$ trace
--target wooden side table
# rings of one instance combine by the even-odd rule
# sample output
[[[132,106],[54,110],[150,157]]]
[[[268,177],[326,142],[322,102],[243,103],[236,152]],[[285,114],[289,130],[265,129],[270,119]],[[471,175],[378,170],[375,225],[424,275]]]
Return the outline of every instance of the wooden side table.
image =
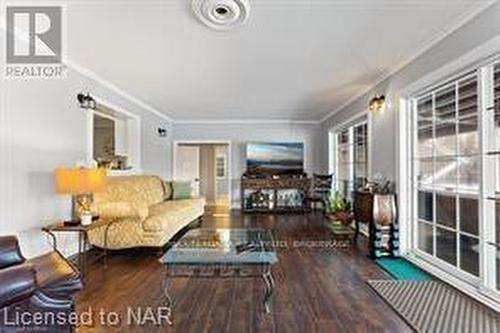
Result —
[[[107,263],[107,245],[108,231],[113,222],[108,222],[104,223],[98,220],[87,226],[80,225],[65,225],[63,221],[57,221],[41,229],[45,232],[52,238],[52,243],[54,251],[61,253],[58,248],[57,243],[56,233],[61,232],[78,233],[78,241],[77,266],[82,276],[84,280],[88,267],[88,251],[91,248],[88,236],[89,231],[99,227],[105,226],[104,237],[104,248],[100,255],[93,259],[95,261],[102,259],[106,267]]]
[[[355,223],[355,231],[354,242],[356,243],[359,236],[360,230],[360,223],[364,223],[369,225],[370,228],[373,221],[373,193],[365,191],[356,191],[354,194],[353,206],[353,210]]]

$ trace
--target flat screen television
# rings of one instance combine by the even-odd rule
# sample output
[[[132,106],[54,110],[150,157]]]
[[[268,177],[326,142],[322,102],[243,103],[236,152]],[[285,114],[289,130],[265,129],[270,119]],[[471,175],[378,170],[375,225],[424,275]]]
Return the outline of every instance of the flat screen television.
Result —
[[[277,175],[284,174],[301,174],[304,170],[304,143],[248,143],[246,146],[246,152],[247,174]]]

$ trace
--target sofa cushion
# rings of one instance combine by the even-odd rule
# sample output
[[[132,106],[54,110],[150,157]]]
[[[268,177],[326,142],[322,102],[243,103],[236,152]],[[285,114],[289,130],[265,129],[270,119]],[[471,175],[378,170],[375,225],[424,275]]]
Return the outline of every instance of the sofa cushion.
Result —
[[[141,221],[137,218],[131,217],[123,217],[125,218],[116,219],[109,227],[107,237],[105,237],[107,224],[97,228],[93,228],[88,232],[89,240],[91,244],[100,248],[115,249],[122,249],[131,248],[139,246],[147,246],[147,242],[145,240],[145,236]]]
[[[121,201],[122,202],[105,202],[97,203],[92,205],[92,212],[97,215],[101,218],[106,219],[113,219],[130,217],[132,218],[137,217],[142,221],[149,216],[149,211],[148,206],[143,203],[139,202],[134,203]]]
[[[198,217],[202,216],[204,212],[205,200],[204,198],[190,198],[192,199],[166,201],[150,207],[150,215],[143,223],[143,230],[151,232],[155,232],[164,230],[167,231],[173,228],[177,228],[179,224],[186,224],[193,221]]]
[[[154,176],[121,176],[119,177],[109,177],[104,191],[96,192],[94,195],[94,203],[109,202],[124,202],[141,203],[150,206],[162,202],[164,197],[164,191],[161,178]]]

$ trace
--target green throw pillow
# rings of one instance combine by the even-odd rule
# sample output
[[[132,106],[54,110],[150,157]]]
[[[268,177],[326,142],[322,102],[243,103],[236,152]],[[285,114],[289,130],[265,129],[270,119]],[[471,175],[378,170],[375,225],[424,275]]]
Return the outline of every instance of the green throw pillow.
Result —
[[[173,196],[173,200],[177,200],[190,199],[191,197],[191,183],[189,182],[179,182],[173,181],[172,184]]]
[[[172,188],[172,182],[170,181],[163,181],[164,197],[164,201],[171,200],[172,200],[173,189]]]

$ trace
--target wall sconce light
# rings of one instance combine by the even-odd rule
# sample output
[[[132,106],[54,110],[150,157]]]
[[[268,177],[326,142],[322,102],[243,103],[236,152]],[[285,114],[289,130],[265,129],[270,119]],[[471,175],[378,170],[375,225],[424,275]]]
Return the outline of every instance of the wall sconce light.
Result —
[[[80,93],[77,95],[77,99],[79,103],[81,108],[86,109],[95,109],[97,108],[97,104],[94,98],[88,93],[86,94]]]
[[[161,138],[167,137],[167,129],[163,128],[158,128],[158,131],[157,129],[159,137],[163,137]]]
[[[369,103],[369,109],[372,111],[380,111],[378,110],[384,109],[383,108],[385,104],[385,96],[383,95],[379,96],[376,96],[371,99]]]

